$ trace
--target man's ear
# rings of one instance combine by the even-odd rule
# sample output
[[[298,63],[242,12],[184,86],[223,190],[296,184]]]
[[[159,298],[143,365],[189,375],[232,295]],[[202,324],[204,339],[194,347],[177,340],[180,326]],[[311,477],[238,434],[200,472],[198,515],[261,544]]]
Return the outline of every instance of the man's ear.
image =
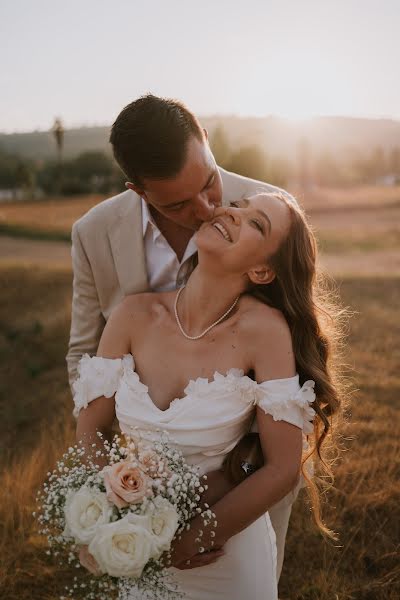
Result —
[[[203,128],[203,132],[206,140],[208,141],[208,133],[207,129]]]
[[[145,191],[134,184],[130,182],[126,182],[125,185],[126,189],[130,189],[135,192],[141,197],[146,200],[147,200]]]
[[[275,278],[275,273],[272,268],[268,265],[264,265],[253,269],[247,274],[251,282],[258,285],[263,284],[268,284],[272,282]]]

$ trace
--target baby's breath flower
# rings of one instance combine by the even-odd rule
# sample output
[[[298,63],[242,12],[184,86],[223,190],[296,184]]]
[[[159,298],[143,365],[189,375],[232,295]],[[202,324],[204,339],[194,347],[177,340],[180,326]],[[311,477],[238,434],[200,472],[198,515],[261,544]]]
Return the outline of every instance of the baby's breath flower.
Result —
[[[38,510],[34,513],[41,527],[41,533],[47,537],[49,546],[48,554],[64,556],[65,561],[76,569],[79,578],[75,577],[71,585],[66,587],[67,596],[89,600],[110,600],[118,595],[119,600],[127,600],[132,597],[132,579],[124,578],[113,578],[106,574],[96,577],[89,576],[77,558],[80,549],[66,527],[64,507],[70,493],[74,493],[84,486],[90,489],[104,494],[106,490],[102,471],[92,458],[88,461],[82,461],[85,457],[85,450],[81,443],[69,448],[58,462],[53,472],[47,473],[47,480],[38,494]],[[117,463],[122,460],[129,460],[140,466],[140,448],[152,449],[156,454],[153,461],[149,461],[155,468],[154,473],[158,471],[158,476],[154,477],[152,485],[155,493],[169,502],[180,517],[174,537],[180,539],[183,531],[190,529],[190,522],[196,514],[201,515],[204,525],[208,527],[215,516],[211,511],[202,511],[199,505],[201,495],[208,487],[200,484],[204,476],[200,476],[198,467],[187,464],[177,442],[170,439],[169,433],[164,430],[157,430],[158,437],[154,435],[154,431],[142,431],[135,425],[131,439],[128,435],[123,439],[117,435],[110,444],[100,433],[102,449],[98,447],[99,442],[90,446],[96,449],[95,458],[105,457],[110,465]],[[149,592],[147,597],[174,600],[182,597],[173,581],[169,581],[169,573],[166,568],[171,564],[171,552],[166,552],[163,559],[149,559],[144,568],[141,576],[135,583],[139,594]],[[109,523],[115,523],[128,515],[146,515],[153,502],[152,497],[144,496],[141,503],[121,508],[114,507]],[[195,543],[201,543],[204,531],[200,529]],[[215,537],[215,533],[211,531],[211,537]]]

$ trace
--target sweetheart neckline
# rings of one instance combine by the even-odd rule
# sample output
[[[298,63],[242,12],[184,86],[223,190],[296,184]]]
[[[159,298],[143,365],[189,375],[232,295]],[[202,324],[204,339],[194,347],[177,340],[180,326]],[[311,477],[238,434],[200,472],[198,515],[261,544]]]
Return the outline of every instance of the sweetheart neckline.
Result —
[[[261,386],[265,383],[269,383],[269,380],[258,383],[247,375],[245,375],[243,369],[232,367],[228,369],[225,374],[215,370],[211,378],[203,377],[191,378],[186,385],[183,396],[172,399],[167,408],[163,410],[156,405],[149,393],[149,389],[147,385],[141,381],[141,379],[135,368],[135,361],[134,356],[130,353],[126,353],[123,358],[131,359],[128,365],[125,364],[131,371],[137,378],[137,382],[146,389],[145,393],[146,397],[155,410],[162,414],[167,414],[175,403],[182,402],[191,398],[186,391],[191,384],[195,384],[202,380],[206,385],[210,385],[216,382],[216,377],[220,377],[226,380],[231,375],[238,379],[247,379],[257,388]],[[297,372],[292,378],[281,378],[274,380],[275,382],[298,378]],[[122,363],[126,362],[122,358]]]
[[[249,377],[245,375],[243,369],[239,369],[233,367],[227,370],[226,374],[223,374],[218,371],[215,371],[211,379],[204,377],[199,377],[195,379],[189,379],[184,390],[183,389],[184,395],[180,397],[176,397],[171,400],[167,408],[163,410],[156,405],[152,398],[150,394],[148,385],[141,381],[141,379],[138,373],[134,367],[135,363],[132,353],[126,356],[132,356],[133,365],[129,365],[129,367],[133,373],[137,376],[138,383],[147,389],[146,390],[145,394],[148,399],[150,403],[155,409],[161,413],[167,413],[171,408],[173,404],[180,401],[184,401],[191,398],[185,391],[190,385],[195,383],[200,380],[204,380],[208,385],[214,383],[216,376],[220,376],[226,379],[232,371],[240,372],[242,374],[237,377]],[[258,386],[257,382],[255,382]]]
[[[228,402],[232,395],[239,395],[246,404],[259,405],[276,420],[286,420],[303,429],[305,424],[309,430],[304,432],[312,434],[312,422],[315,412],[311,404],[315,401],[314,380],[308,380],[300,387],[299,377],[297,373],[291,377],[268,380],[259,383],[244,374],[243,370],[231,367],[223,374],[217,370],[209,378],[203,377],[189,378],[182,396],[172,399],[166,409],[162,409],[153,402],[148,386],[143,383],[135,369],[134,357],[129,352],[118,358],[96,356],[92,357],[85,353],[78,364],[78,379],[73,383],[74,399],[74,416],[78,417],[80,409],[88,407],[89,402],[102,395],[110,399],[113,395],[119,405],[119,392],[122,412],[128,411],[125,416],[129,418],[129,412],[132,408],[131,401],[127,404],[131,392],[139,398],[144,396],[143,401],[153,413],[158,414],[161,422],[167,422],[170,414],[177,415],[173,408],[187,403],[192,399],[197,401],[210,395],[215,399],[219,392]],[[284,418],[293,405],[297,407],[296,415],[290,419]]]

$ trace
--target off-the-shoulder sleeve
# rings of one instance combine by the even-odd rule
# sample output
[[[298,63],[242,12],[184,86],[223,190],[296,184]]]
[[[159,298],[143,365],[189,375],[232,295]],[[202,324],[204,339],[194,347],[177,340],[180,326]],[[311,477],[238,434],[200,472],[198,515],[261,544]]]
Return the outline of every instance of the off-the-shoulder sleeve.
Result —
[[[91,401],[101,396],[109,398],[113,396],[118,389],[119,383],[125,367],[130,366],[133,370],[133,359],[131,355],[126,355],[122,358],[112,359],[94,356],[92,357],[85,353],[82,357],[78,365],[78,379],[73,383],[74,401],[75,406],[73,412],[74,416],[77,418],[81,409],[86,408]]]
[[[296,426],[302,429],[305,434],[313,433],[313,426],[312,422],[315,415],[315,411],[311,405],[315,400],[315,394],[314,390],[315,382],[311,380],[306,381],[300,388],[299,379],[299,374],[291,378],[271,380],[262,383],[258,385],[256,404],[265,411],[264,412],[271,415],[275,421],[283,420]]]

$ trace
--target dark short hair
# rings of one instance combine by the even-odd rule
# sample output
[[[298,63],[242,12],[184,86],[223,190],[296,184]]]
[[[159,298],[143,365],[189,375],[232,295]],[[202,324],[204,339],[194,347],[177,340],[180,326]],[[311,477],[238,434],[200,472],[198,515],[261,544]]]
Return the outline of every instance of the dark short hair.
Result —
[[[166,179],[176,176],[182,168],[185,161],[187,146],[192,135],[201,141],[205,138],[199,120],[180,102],[172,99],[158,97],[151,94],[147,94],[139,98],[125,107],[118,116],[111,129],[110,142],[112,146],[115,159],[129,180],[138,185],[142,185],[144,179]]]

